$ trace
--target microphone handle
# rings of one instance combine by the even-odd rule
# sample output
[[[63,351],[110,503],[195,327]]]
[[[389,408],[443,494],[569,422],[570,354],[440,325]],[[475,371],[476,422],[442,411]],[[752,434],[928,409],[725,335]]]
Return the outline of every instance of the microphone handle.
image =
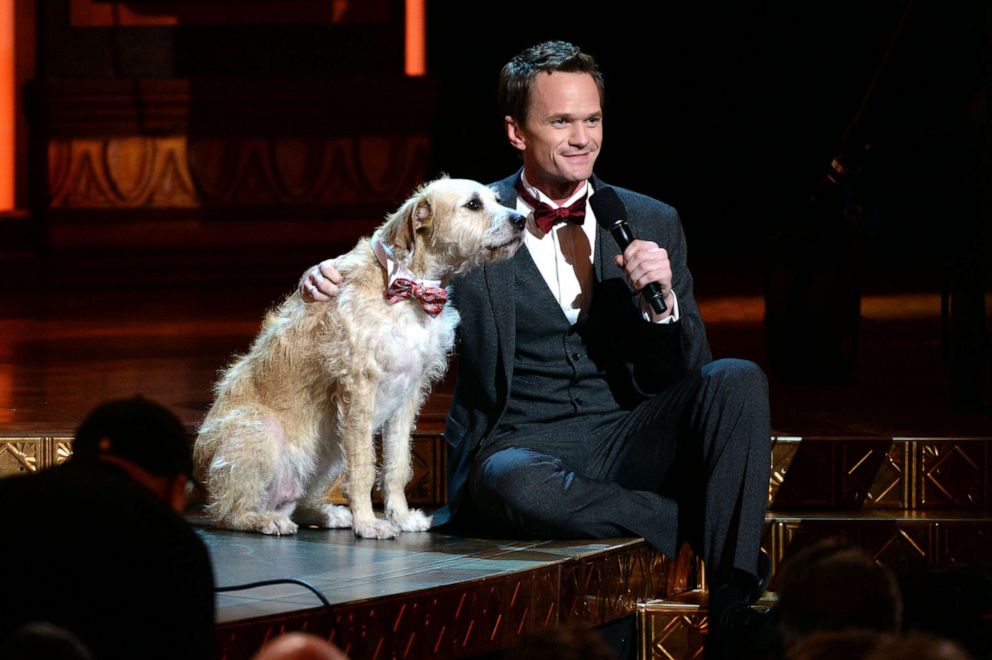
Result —
[[[641,292],[655,313],[660,315],[667,311],[667,306],[664,301],[664,296],[658,283],[650,282]],[[619,246],[622,253],[635,238],[629,224],[625,221],[621,219],[614,223],[609,230],[611,234]]]

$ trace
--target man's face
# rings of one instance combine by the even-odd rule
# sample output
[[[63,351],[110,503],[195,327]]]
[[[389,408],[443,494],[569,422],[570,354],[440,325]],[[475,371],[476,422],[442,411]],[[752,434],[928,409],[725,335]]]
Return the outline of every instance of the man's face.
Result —
[[[550,74],[540,73],[531,88],[527,119],[522,125],[508,115],[505,119],[507,134],[511,144],[522,152],[526,177],[530,183],[555,200],[563,200],[582,182],[590,177],[602,143],[602,112],[599,91],[591,74],[555,71]]]

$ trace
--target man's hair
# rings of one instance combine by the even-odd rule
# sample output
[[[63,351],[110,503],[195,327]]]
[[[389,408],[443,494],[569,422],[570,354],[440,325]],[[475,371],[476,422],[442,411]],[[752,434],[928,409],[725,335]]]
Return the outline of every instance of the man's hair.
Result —
[[[125,459],[154,474],[160,476],[191,475],[193,466],[191,453],[185,429],[179,419],[165,407],[136,395],[134,398],[106,402],[96,407],[81,424],[75,435],[72,460],[81,463],[99,460],[104,457]]]
[[[562,41],[547,41],[526,49],[510,60],[501,70],[498,93],[498,105],[503,116],[508,115],[521,124],[526,121],[530,100],[530,94],[536,77],[541,73],[550,74],[556,71],[572,73],[586,73],[592,76],[598,88],[601,106],[605,97],[604,78],[592,56],[583,52],[575,45]]]

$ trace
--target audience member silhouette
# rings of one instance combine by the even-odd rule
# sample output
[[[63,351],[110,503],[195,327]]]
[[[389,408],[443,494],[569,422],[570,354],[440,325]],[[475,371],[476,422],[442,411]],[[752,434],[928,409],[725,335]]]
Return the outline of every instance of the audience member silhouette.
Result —
[[[348,656],[335,645],[327,640],[312,633],[298,632],[288,632],[274,638],[263,646],[252,659],[255,660],[348,660]]]
[[[594,630],[570,626],[563,626],[534,632],[524,637],[520,645],[504,654],[505,660],[542,660],[550,658],[557,660],[616,660],[618,656],[602,639]]]
[[[902,601],[895,578],[888,569],[876,563],[865,550],[839,539],[828,539],[804,548],[785,565],[777,582],[778,610],[783,644],[786,652],[816,631],[835,631],[856,628],[896,634],[900,631],[902,620]]]
[[[72,457],[63,465],[33,474],[0,479],[0,508],[4,513],[4,556],[19,563],[21,570],[6,570],[0,595],[0,640],[25,623],[48,622],[65,629],[80,639],[101,660],[120,658],[207,658],[213,655],[214,579],[206,547],[181,515],[187,481],[193,467],[186,433],[178,418],[162,406],[138,397],[104,403],[91,412],[76,432]]]
[[[930,634],[915,632],[902,636],[873,630],[853,628],[839,631],[824,631],[813,633],[791,649],[785,660],[970,660],[971,656],[956,643]]]
[[[4,660],[98,660],[78,637],[62,628],[46,622],[32,622],[16,628],[0,641],[0,657]]]

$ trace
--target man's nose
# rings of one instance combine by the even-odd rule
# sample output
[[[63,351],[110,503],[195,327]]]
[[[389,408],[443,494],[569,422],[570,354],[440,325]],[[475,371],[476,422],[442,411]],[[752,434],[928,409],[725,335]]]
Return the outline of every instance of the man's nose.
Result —
[[[588,141],[588,135],[586,127],[584,126],[582,122],[576,122],[573,126],[570,136],[570,144],[577,146],[584,146]]]

